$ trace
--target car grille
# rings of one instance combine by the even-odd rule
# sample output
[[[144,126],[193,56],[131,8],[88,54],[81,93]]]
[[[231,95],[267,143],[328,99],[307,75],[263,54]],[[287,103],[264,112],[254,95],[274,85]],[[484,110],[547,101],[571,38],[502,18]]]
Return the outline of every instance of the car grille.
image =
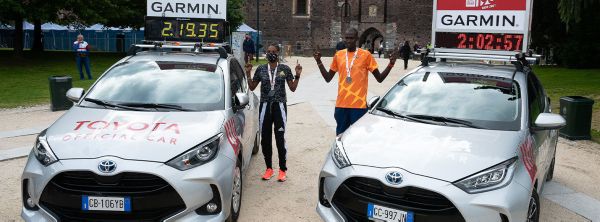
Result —
[[[40,205],[49,211],[62,222],[67,221],[158,221],[163,220],[179,212],[185,210],[185,205],[182,199],[172,186],[159,177],[150,174],[126,172],[111,176],[103,176],[87,171],[72,171],[61,173],[55,176],[48,184],[45,188],[40,199]],[[81,201],[82,195],[95,196],[120,197],[131,197],[131,212],[82,211],[81,206]]]
[[[414,212],[414,221],[445,221],[449,222],[458,221],[465,221],[461,214],[451,201],[436,192],[414,187],[393,188],[385,185],[378,180],[374,179],[354,177],[348,179],[342,183],[334,195],[332,202],[337,209],[345,216],[347,221],[368,221],[367,214],[368,203],[371,203],[396,209]]]

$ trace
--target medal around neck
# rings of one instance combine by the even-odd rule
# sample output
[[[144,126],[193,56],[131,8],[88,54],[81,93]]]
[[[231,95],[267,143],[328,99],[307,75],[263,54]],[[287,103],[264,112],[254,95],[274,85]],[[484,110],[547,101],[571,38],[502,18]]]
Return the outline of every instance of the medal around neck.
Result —
[[[346,83],[349,84],[353,83],[352,82],[352,78],[351,77],[347,77],[346,79]]]

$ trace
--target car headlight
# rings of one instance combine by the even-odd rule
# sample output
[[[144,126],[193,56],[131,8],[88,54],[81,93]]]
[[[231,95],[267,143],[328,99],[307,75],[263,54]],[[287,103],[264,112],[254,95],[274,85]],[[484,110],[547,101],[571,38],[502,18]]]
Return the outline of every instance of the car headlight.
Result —
[[[470,194],[485,192],[493,190],[499,189],[507,185],[511,182],[515,167],[515,163],[517,160],[517,156],[506,161],[489,168],[473,175],[465,178],[453,183],[456,186],[461,189]]]
[[[34,146],[32,150],[33,154],[40,163],[45,166],[48,166],[58,161],[58,159],[54,153],[52,151],[46,139],[46,129],[39,134],[37,138]]]
[[[337,167],[341,169],[352,165],[346,156],[345,151],[343,148],[343,146],[342,142],[338,139],[332,144],[332,149],[331,153],[333,160]]]
[[[198,145],[178,156],[167,162],[166,164],[179,170],[184,171],[204,164],[209,162],[214,159],[218,152],[220,140],[222,135],[222,132],[218,135],[213,137]]]

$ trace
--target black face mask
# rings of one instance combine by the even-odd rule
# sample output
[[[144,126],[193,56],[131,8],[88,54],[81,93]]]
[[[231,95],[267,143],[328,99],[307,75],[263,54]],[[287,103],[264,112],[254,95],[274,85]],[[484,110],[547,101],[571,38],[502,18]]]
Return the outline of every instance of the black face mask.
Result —
[[[268,61],[272,63],[276,62],[278,59],[278,55],[274,53],[267,53],[266,56]]]

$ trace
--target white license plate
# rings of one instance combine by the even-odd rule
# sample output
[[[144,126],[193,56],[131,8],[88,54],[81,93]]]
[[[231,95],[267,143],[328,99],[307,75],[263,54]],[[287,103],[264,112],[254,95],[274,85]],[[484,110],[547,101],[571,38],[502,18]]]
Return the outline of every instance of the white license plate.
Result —
[[[414,222],[414,213],[390,208],[376,205],[369,202],[368,206],[367,215],[369,219],[377,221],[394,222]]]
[[[90,196],[82,195],[82,210],[87,211],[112,211],[131,212],[131,201],[129,197],[102,197]]]

